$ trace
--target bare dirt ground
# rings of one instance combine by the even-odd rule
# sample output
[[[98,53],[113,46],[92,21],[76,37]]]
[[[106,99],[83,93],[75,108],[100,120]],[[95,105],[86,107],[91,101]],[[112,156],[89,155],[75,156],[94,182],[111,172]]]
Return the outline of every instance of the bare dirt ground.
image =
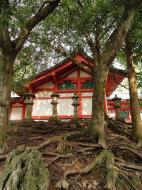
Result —
[[[7,148],[4,153],[0,154],[0,170],[3,170],[5,161],[5,157],[8,153],[14,149],[19,146],[34,147],[40,151],[42,155],[42,158],[45,163],[45,167],[49,168],[50,174],[50,190],[62,189],[77,190],[103,190],[107,189],[106,187],[105,170],[102,164],[101,168],[95,167],[94,169],[84,173],[82,169],[92,162],[96,157],[103,149],[89,136],[87,136],[84,129],[88,127],[88,121],[85,121],[76,126],[74,123],[68,122],[35,122],[13,123],[9,130],[7,137]],[[109,126],[106,131],[107,145],[107,151],[112,152],[115,156],[115,166],[120,172],[120,180],[117,187],[118,190],[142,190],[142,185],[141,187],[140,180],[142,183],[142,148],[136,146],[136,145],[131,139],[131,126],[117,122],[110,121]],[[61,188],[59,182],[64,179],[68,182],[67,186]]]

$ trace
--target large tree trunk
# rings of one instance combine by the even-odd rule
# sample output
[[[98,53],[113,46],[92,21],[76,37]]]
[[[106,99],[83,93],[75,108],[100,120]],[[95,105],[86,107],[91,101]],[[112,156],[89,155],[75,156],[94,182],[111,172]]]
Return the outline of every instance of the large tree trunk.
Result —
[[[130,107],[131,117],[133,129],[133,139],[138,142],[139,145],[142,145],[142,123],[140,115],[140,104],[138,99],[137,88],[135,73],[135,69],[133,57],[133,52],[131,44],[127,38],[126,43],[126,54],[127,58],[128,76],[129,85],[130,101]]]
[[[86,36],[89,46],[92,51],[92,55],[94,55],[95,62],[96,64],[93,72],[94,84],[94,90],[92,108],[92,125],[91,123],[90,128],[91,134],[92,134],[97,137],[98,141],[98,143],[105,147],[105,132],[104,127],[105,119],[104,108],[104,104],[106,85],[107,78],[109,70],[109,69],[119,50],[122,46],[128,31],[131,26],[134,17],[135,9],[134,7],[140,4],[140,3],[141,2],[137,1],[135,3],[133,2],[127,4],[127,6],[125,3],[122,19],[117,28],[113,31],[105,45],[102,51],[100,47],[99,35],[95,37],[95,43],[94,45],[94,41],[90,36]]]
[[[106,83],[109,70],[109,69],[104,66],[103,64],[99,64],[98,68],[94,68],[93,73],[94,90],[93,94],[92,105],[92,115],[91,124],[89,130],[90,134],[94,136],[97,139],[98,143],[99,144],[104,147],[106,146],[105,137],[104,123],[105,121],[105,112],[104,108],[105,106],[104,104],[106,87]]]
[[[0,150],[2,151],[5,146],[5,141],[6,131],[8,124],[9,116],[10,104],[11,86],[12,74],[12,70],[14,59],[12,58],[12,54],[11,56],[4,54],[1,51],[0,58]]]

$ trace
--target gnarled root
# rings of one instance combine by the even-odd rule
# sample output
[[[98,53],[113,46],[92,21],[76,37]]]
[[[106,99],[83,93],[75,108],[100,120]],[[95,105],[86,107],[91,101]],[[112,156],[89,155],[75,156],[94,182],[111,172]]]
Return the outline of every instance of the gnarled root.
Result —
[[[67,137],[65,136],[61,136],[60,141],[59,139],[59,143],[56,149],[56,152],[59,154],[64,155],[68,154],[72,152],[72,148],[71,144],[67,143],[66,140]]]
[[[74,174],[86,174],[90,172],[97,166],[99,166],[99,167],[105,163],[106,172],[105,176],[106,180],[106,184],[107,188],[111,190],[115,190],[116,188],[115,189],[115,184],[118,174],[116,168],[115,170],[114,161],[114,156],[113,154],[109,152],[104,150],[105,151],[103,151],[89,164],[83,168],[79,170],[75,170],[67,171],[64,176],[66,179],[67,177],[68,176]]]
[[[44,167],[43,161],[41,160],[41,156],[39,152],[36,150],[31,150],[30,148],[20,147],[10,153],[7,158],[5,168],[1,175],[0,176],[0,190],[10,189],[11,190],[20,190],[24,189],[41,190],[48,190],[49,182],[49,174],[48,170]]]
[[[123,184],[119,182],[124,180],[124,184],[127,185],[127,188],[132,189],[141,189],[141,182],[138,178],[137,180],[137,184],[134,182],[130,180],[133,179],[136,175],[136,171],[137,173],[141,171],[142,171],[142,167],[141,169],[140,165],[133,165],[121,159],[114,157],[114,154],[108,151],[104,150],[92,161],[92,162],[83,168],[79,168],[72,170],[69,171],[69,170],[65,172],[64,176],[65,180],[69,175],[80,174],[80,175],[84,174],[88,174],[88,173],[93,171],[95,167],[99,167],[102,172],[102,166],[103,168],[104,179],[106,180],[106,188],[109,190],[116,190],[119,185],[122,190],[122,186]]]

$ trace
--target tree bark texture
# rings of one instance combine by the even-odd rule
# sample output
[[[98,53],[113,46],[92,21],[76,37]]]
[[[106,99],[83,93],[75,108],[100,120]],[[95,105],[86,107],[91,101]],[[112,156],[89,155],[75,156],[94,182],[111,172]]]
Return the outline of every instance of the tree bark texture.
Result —
[[[2,50],[0,53],[0,149],[2,150],[4,148],[5,144],[6,129],[7,129],[9,117],[10,112],[10,108],[11,90],[11,86],[12,74],[12,70],[14,59],[13,60],[12,56],[2,53]]]
[[[142,145],[142,121],[140,115],[140,103],[138,99],[137,86],[135,72],[135,67],[133,57],[133,49],[130,42],[129,41],[127,37],[126,44],[126,55],[127,59],[128,77],[129,86],[130,100],[130,107],[131,117],[133,129],[133,137],[138,143],[138,144]]]
[[[0,190],[48,190],[49,184],[49,173],[47,169],[45,167],[40,154],[37,150],[33,150],[27,147],[28,148],[22,147],[20,147],[15,150],[11,152],[8,156],[4,170],[1,174],[0,177]]]
[[[97,139],[98,143],[104,147],[105,147],[105,129],[104,131],[105,121],[104,104],[105,97],[106,85],[107,78],[109,70],[109,68],[107,68],[102,64],[100,64],[99,68],[94,68],[93,73],[94,90],[93,94],[92,105],[92,111],[91,126],[89,130],[90,130],[91,134],[95,136]]]

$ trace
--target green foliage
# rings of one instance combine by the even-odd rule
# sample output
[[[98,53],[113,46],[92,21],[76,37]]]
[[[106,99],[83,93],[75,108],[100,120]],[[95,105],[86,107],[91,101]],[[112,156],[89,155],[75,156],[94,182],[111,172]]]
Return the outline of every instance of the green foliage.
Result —
[[[109,38],[111,34],[117,26],[121,18],[124,6],[124,1],[102,0],[63,0],[61,5],[50,15],[35,28],[34,29],[27,42],[24,46],[22,51],[18,56],[14,68],[15,72],[14,77],[14,82],[13,86],[17,88],[23,84],[26,80],[43,70],[49,67],[49,65],[53,65],[53,62],[57,62],[62,59],[62,55],[57,53],[56,51],[59,46],[64,48],[68,52],[79,51],[83,51],[90,55],[91,55],[90,47],[88,45],[86,39],[86,35],[90,35],[93,41],[95,41],[97,36],[99,39],[100,51],[102,51],[106,42]],[[10,34],[10,38],[14,41],[19,32],[19,28],[23,26],[29,17],[36,13],[41,5],[38,0],[11,0],[9,4],[3,2],[7,2],[2,0],[1,10],[5,10],[4,14],[7,22],[9,26]]]
[[[50,43],[50,39],[49,41],[45,32],[43,31],[47,31],[47,28],[43,28],[42,23],[41,23],[37,26],[36,26],[32,32],[23,48],[23,51],[21,51],[16,59],[16,62],[14,66],[14,82],[13,87],[17,89],[19,89],[27,79],[28,78],[34,75],[40,71],[47,68],[48,61],[53,62],[51,59],[46,59],[49,57],[48,52],[48,47]],[[0,3],[0,26],[3,32],[0,32],[0,38],[8,38],[6,39],[7,41],[10,36],[10,39],[14,47],[14,45],[16,40],[20,32],[20,30],[24,27],[27,20],[37,13],[43,4],[43,0],[41,3],[39,0],[9,0],[11,1],[5,0],[1,0]],[[5,32],[9,30],[9,34]],[[53,55],[54,51],[52,54]]]
[[[10,8],[8,0],[1,0],[0,3],[0,25],[1,27],[8,23],[8,21],[12,13]]]
[[[142,66],[142,56],[141,52],[142,46],[142,15],[141,8],[139,8],[136,13],[133,24],[130,30],[129,31],[128,36],[129,34],[129,40],[130,40],[133,47],[134,60],[136,75],[137,80],[138,88],[141,88],[142,86],[142,74],[141,70]],[[118,56],[118,60],[122,63],[120,64],[124,65],[126,69],[127,68],[127,64],[126,59],[124,48],[119,52]]]
[[[66,50],[70,50],[70,51],[83,49],[83,50],[88,52],[89,50],[88,45],[87,47],[85,36],[86,34],[90,34],[93,40],[94,39],[95,39],[97,31],[98,29],[99,31],[99,36],[102,47],[107,39],[108,39],[113,30],[116,28],[117,23],[115,20],[117,17],[117,22],[120,18],[123,10],[123,6],[115,4],[112,0],[97,0],[95,1],[91,0],[87,1],[87,0],[82,1],[70,0],[65,0],[63,6],[58,9],[51,17],[50,19],[45,21],[44,26],[50,29],[49,32],[52,37],[52,44],[54,44],[54,46],[58,46],[59,44],[65,47]]]

